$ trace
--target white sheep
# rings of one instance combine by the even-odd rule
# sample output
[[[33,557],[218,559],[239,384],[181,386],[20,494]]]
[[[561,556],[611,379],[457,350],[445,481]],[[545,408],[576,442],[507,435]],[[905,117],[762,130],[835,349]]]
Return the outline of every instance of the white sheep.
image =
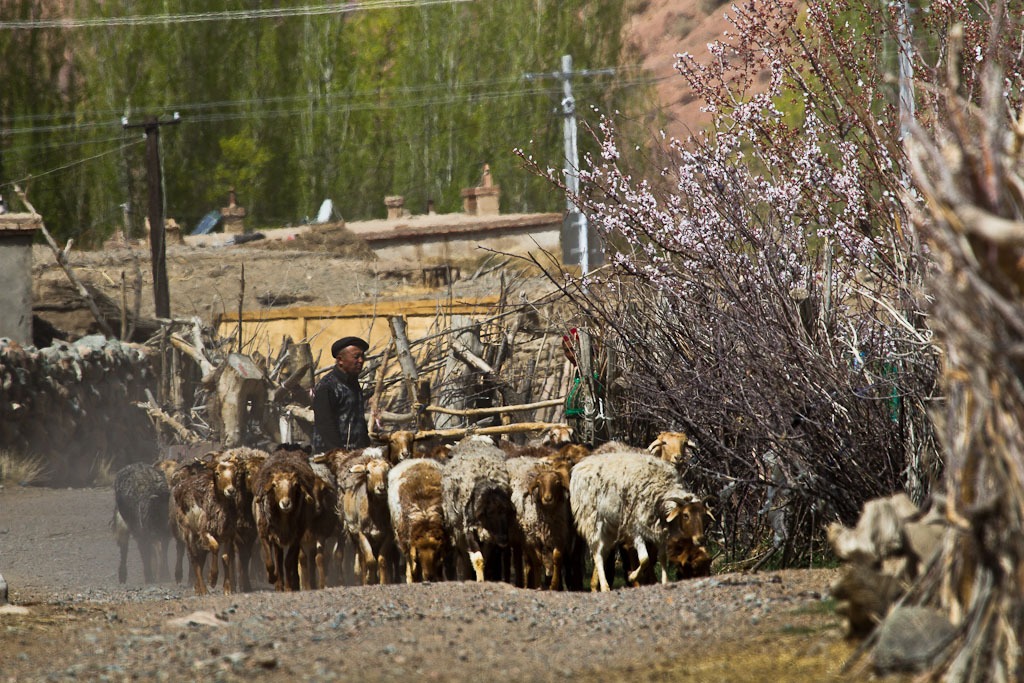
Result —
[[[425,458],[413,458],[403,461],[392,468],[388,474],[388,504],[397,545],[405,559],[407,583],[436,580],[440,575],[443,556],[447,542],[442,507],[441,479],[443,466],[436,460]]]
[[[590,549],[602,592],[610,590],[604,564],[606,558],[618,543],[632,545],[637,551],[640,564],[627,578],[634,583],[649,561],[647,543],[656,544],[661,565],[661,582],[667,584],[668,548],[672,540],[689,537],[697,547],[703,547],[706,511],[702,502],[693,494],[682,487],[673,466],[650,455],[641,455],[634,452],[612,452],[589,456],[573,468],[570,484],[571,507],[577,529]]]
[[[445,464],[442,473],[442,496],[446,527],[457,553],[458,579],[464,579],[468,574],[466,563],[468,559],[479,582],[485,579],[485,558],[492,549],[508,547],[510,532],[515,522],[515,511],[511,501],[511,491],[504,453],[487,437],[471,436],[463,439],[452,448],[450,460]]]

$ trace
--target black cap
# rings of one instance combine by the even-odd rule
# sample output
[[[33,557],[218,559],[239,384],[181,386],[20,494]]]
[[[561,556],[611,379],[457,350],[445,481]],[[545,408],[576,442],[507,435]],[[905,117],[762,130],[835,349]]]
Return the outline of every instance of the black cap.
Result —
[[[332,357],[337,358],[341,351],[348,346],[355,346],[366,352],[370,345],[364,340],[358,337],[352,336],[348,336],[337,340],[332,344],[331,349]]]

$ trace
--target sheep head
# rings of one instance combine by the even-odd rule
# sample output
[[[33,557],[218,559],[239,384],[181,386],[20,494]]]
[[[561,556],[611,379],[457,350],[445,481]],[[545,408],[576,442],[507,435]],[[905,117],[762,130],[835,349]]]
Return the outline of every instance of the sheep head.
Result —
[[[415,431],[400,430],[390,433],[387,438],[388,446],[388,457],[391,463],[397,463],[403,460],[413,457],[413,449],[415,442]]]
[[[705,545],[705,531],[709,521],[707,509],[704,503],[690,494],[679,495],[672,494],[666,497],[662,505],[663,520],[670,528],[670,538],[687,538],[696,546],[701,547]]]
[[[530,487],[530,493],[537,505],[545,507],[552,507],[565,501],[568,487],[568,477],[561,471],[551,468],[543,469],[537,473]]]
[[[648,447],[648,451],[656,457],[677,466],[685,464],[693,450],[693,445],[686,434],[679,432],[662,432]]]
[[[216,491],[225,498],[232,500],[237,499],[242,482],[242,474],[243,470],[236,458],[231,457],[217,459],[209,465],[213,473]]]
[[[569,426],[565,424],[555,424],[546,429],[541,440],[541,445],[551,446],[556,448],[572,443],[573,429]]]
[[[297,507],[303,494],[295,472],[285,471],[273,472],[266,484],[265,492],[281,511],[286,513]]]
[[[363,462],[358,463],[349,468],[349,472],[357,475],[361,475],[365,482],[366,490],[369,495],[380,496],[386,495],[388,474],[391,468],[391,463],[384,459],[375,457]]]

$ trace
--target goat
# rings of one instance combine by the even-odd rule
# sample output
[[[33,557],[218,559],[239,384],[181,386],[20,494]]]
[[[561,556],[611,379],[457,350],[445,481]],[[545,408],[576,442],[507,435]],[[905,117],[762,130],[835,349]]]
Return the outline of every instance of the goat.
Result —
[[[254,480],[253,512],[268,577],[278,591],[295,591],[300,589],[299,556],[304,535],[314,522],[316,515],[316,477],[303,451],[277,450],[268,457],[259,469]]]
[[[628,581],[635,582],[649,562],[647,543],[652,542],[657,546],[661,569],[661,582],[667,583],[668,543],[677,538],[690,538],[697,547],[704,546],[705,507],[695,496],[681,487],[675,469],[667,463],[647,454],[611,452],[589,456],[574,467],[570,483],[571,508],[577,529],[590,549],[601,591],[610,590],[604,562],[616,544],[631,544],[638,553],[639,566],[628,574]]]
[[[207,555],[212,554],[209,575],[210,588],[215,586],[219,576],[218,561],[222,562],[225,574],[223,588],[225,593],[232,592],[234,584],[234,546],[237,520],[236,501],[240,493],[240,471],[234,460],[196,460],[184,466],[176,476],[177,483],[170,489],[174,503],[172,514],[177,536],[188,553],[196,593],[202,595],[208,593],[203,578],[203,570]]]
[[[127,561],[129,538],[134,536],[142,561],[144,581],[151,584],[154,579],[154,562],[159,562],[159,575],[161,580],[168,579],[167,548],[171,536],[169,512],[170,488],[162,471],[147,463],[132,463],[122,468],[116,473],[114,484],[115,506],[113,524],[120,551],[118,579],[121,584],[127,581]]]
[[[443,520],[441,483],[443,466],[435,460],[423,458],[416,458],[402,461],[388,472],[388,504],[398,548],[405,559],[407,583],[437,580],[440,576],[447,539]]]
[[[508,548],[510,532],[515,522],[515,511],[511,499],[511,491],[504,453],[487,437],[471,436],[463,439],[453,447],[451,458],[442,471],[442,499],[446,526],[457,552],[459,578],[463,579],[468,573],[467,556],[478,581],[485,581],[485,558],[491,550]]]

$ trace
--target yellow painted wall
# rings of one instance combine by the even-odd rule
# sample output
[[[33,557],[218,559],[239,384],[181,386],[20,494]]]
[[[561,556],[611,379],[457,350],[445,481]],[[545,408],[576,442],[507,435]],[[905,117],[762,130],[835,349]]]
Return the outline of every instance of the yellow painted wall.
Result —
[[[498,302],[498,297],[486,297],[449,303],[433,300],[398,302],[391,301],[335,307],[292,307],[244,311],[241,317],[243,349],[246,353],[258,353],[266,357],[276,357],[286,335],[294,342],[308,341],[318,370],[331,366],[330,346],[338,338],[350,335],[360,336],[370,343],[369,355],[382,352],[391,338],[388,318],[395,316],[405,316],[408,338],[414,342],[447,327],[447,320],[452,314],[485,317],[492,313]],[[237,313],[225,313],[217,322],[218,335],[225,338],[235,334],[239,326]]]

